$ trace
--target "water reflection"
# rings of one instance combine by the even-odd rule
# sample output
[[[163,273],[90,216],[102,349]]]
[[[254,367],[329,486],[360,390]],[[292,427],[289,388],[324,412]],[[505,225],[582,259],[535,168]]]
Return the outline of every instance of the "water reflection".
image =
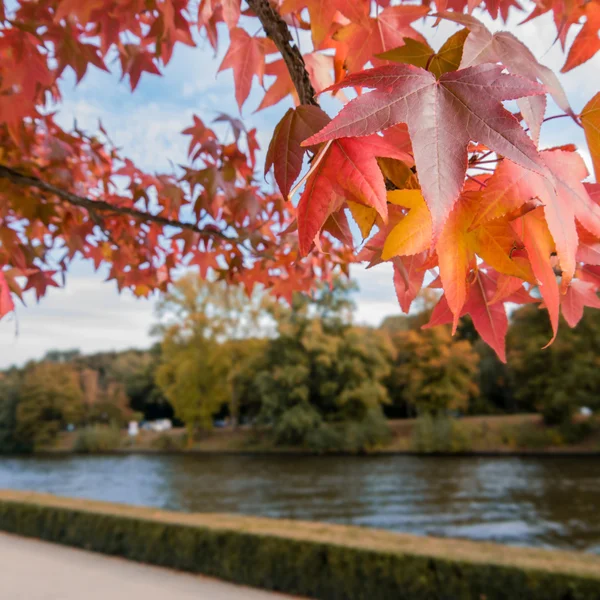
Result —
[[[105,457],[12,458],[0,460],[0,488],[17,488],[188,511],[230,512],[361,525],[422,534],[453,536],[508,543],[577,549],[600,553],[600,461],[592,459],[558,458],[529,459],[507,458],[462,458],[374,457],[339,458],[335,457],[122,456]]]

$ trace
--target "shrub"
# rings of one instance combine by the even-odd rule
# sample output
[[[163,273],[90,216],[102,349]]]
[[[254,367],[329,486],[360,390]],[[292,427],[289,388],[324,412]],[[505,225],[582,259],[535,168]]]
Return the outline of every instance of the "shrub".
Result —
[[[0,530],[166,567],[202,574],[241,584],[324,600],[597,600],[600,596],[600,559],[594,556],[515,548],[455,540],[440,540],[339,526],[231,516],[163,514],[151,508],[131,507],[11,492],[0,495]]]
[[[121,445],[121,434],[119,429],[111,426],[93,425],[80,430],[75,441],[73,451],[80,453],[95,453],[111,451],[118,449]]]
[[[565,441],[558,430],[553,428],[546,428],[536,423],[524,423],[514,428],[514,435],[515,443],[517,447],[527,449],[540,450],[552,446],[558,446],[563,445]]]
[[[152,448],[162,451],[168,452],[169,451],[178,451],[184,449],[187,444],[187,434],[182,434],[176,435],[165,433],[161,433],[157,438],[153,440],[151,444]]]
[[[433,416],[429,414],[425,414],[417,418],[413,430],[411,440],[411,445],[414,451],[427,454],[432,453],[458,453],[469,452],[472,448],[471,440],[463,425],[456,421],[446,416],[442,415]]]

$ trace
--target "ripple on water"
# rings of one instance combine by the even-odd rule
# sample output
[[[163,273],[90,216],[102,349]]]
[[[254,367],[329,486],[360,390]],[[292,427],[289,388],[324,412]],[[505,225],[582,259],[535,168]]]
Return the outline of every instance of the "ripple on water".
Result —
[[[600,460],[572,458],[428,458],[395,456],[379,457],[328,457],[132,456],[84,457],[12,458],[0,460],[0,488],[27,489],[63,495],[160,507],[174,510],[207,512],[230,512],[351,524],[422,534],[450,536],[523,545],[584,550],[600,554],[600,520],[597,509],[600,498]]]

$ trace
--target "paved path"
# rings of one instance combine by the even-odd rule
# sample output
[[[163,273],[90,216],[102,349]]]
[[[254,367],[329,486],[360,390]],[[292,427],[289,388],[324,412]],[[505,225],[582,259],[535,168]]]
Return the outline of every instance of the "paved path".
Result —
[[[284,600],[291,597],[234,585],[210,578],[182,573],[31,539],[0,533],[0,600],[243,600]]]

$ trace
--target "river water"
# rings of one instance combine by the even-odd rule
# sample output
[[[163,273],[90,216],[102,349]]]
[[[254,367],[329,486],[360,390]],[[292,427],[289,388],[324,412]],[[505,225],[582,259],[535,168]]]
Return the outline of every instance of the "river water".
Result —
[[[63,495],[196,512],[226,512],[351,524],[419,534],[470,538],[511,544],[582,550],[600,554],[600,458],[443,458],[395,456],[384,457],[188,456],[131,455],[105,457],[0,458],[0,488],[26,489]]]

